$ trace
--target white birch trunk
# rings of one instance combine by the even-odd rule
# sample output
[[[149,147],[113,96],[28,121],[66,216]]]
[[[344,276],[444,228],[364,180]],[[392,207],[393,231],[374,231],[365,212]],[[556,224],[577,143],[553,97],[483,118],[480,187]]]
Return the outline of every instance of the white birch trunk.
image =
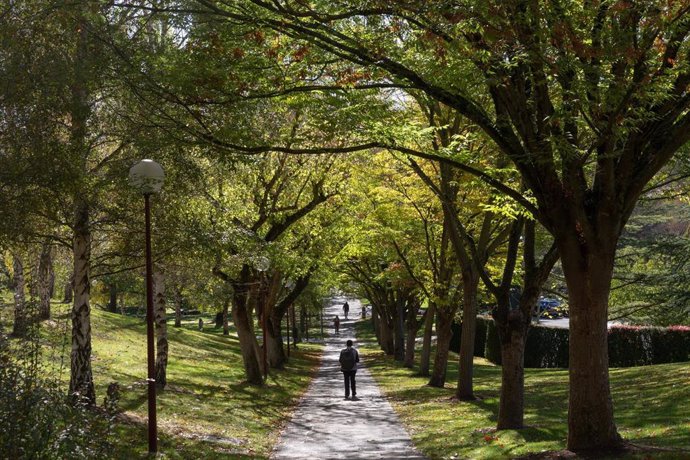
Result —
[[[71,317],[72,321],[72,338],[70,383],[69,392],[74,400],[82,401],[90,405],[96,404],[91,364],[91,335],[90,312],[90,285],[89,270],[91,250],[91,237],[89,225],[89,211],[88,206],[84,201],[76,203],[75,223],[73,243],[74,271],[74,297]]]
[[[154,272],[153,276],[154,288],[154,316],[156,336],[156,353],[155,376],[156,384],[159,389],[163,389],[167,383],[167,378],[166,374],[168,358],[168,347],[166,315],[165,288],[165,280],[164,273],[160,270]]]

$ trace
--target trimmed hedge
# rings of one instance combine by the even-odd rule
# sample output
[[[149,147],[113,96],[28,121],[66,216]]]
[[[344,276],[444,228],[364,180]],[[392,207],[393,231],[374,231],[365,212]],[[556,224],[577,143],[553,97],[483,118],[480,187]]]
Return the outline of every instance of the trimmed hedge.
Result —
[[[485,358],[495,364],[500,365],[502,364],[502,359],[499,335],[493,319],[487,318],[481,318],[486,324],[487,331],[485,349]]]
[[[609,361],[611,367],[626,367],[655,364],[690,361],[690,327],[682,326],[674,326],[667,328],[619,325],[614,325],[608,330],[609,346]]]
[[[475,341],[474,356],[480,357],[484,357],[487,332],[487,322],[485,318],[481,317],[477,317],[475,337]],[[454,352],[459,353],[460,349],[462,324],[454,322],[451,327],[452,335],[449,348]]]
[[[531,326],[528,331],[528,335],[525,347],[525,367],[530,368],[567,368],[569,365],[569,334],[567,329],[559,328],[552,328],[541,326]]]
[[[628,367],[653,364],[690,361],[690,326],[673,326],[668,328],[615,325],[608,329],[609,367]],[[532,325],[528,332],[525,353],[525,368],[567,368],[569,364],[568,354],[569,338],[568,329],[546,327],[541,325]],[[500,343],[497,330],[492,319],[478,316],[477,330],[486,329],[484,357],[495,364],[501,365]]]

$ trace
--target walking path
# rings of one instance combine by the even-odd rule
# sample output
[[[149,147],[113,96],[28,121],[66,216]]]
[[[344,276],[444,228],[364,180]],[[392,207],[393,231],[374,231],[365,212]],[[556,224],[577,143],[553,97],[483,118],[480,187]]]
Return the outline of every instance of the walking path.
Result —
[[[283,434],[271,458],[278,460],[287,459],[424,459],[414,448],[409,437],[389,403],[381,394],[365,365],[366,356],[362,356],[356,379],[357,398],[353,400],[344,400],[344,384],[338,361],[340,351],[348,338],[357,343],[354,336],[354,319],[361,316],[361,305],[359,301],[347,299],[350,305],[349,319],[345,321],[342,309],[345,298],[334,298],[326,309],[324,319],[331,333],[326,339],[320,368]],[[333,319],[336,314],[340,317],[340,334],[336,337],[333,332]]]

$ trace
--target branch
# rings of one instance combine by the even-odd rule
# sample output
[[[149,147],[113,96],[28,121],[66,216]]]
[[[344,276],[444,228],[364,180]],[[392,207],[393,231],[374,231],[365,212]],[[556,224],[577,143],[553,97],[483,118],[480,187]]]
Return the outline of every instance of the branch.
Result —
[[[320,204],[328,200],[332,195],[327,195],[320,191],[319,191],[313,195],[312,200],[303,207],[287,217],[281,222],[273,225],[269,230],[264,239],[266,242],[270,242],[276,239],[293,224],[313,210]]]
[[[415,282],[423,291],[427,298],[432,298],[425,286],[423,282],[416,277],[408,260],[401,250],[399,246],[395,240],[393,240],[393,244],[396,251],[398,255],[403,262],[407,271],[410,276]]]

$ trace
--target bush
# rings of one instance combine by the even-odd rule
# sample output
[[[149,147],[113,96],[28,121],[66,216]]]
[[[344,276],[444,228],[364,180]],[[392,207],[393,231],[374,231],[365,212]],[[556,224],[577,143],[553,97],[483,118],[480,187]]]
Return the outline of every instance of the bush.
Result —
[[[672,326],[664,329],[656,329],[652,336],[653,350],[653,364],[690,361],[690,327],[686,326]]]
[[[488,323],[493,321],[484,317],[477,317],[477,321],[475,341],[475,349],[474,356],[479,357],[485,357],[485,352],[487,333]]]
[[[567,329],[551,328],[540,326],[531,326],[528,331],[525,347],[525,359],[524,364],[526,368],[567,368],[569,363],[568,352],[569,335]],[[494,364],[500,365],[502,361],[499,335],[493,319],[485,319],[487,326],[485,357]]]
[[[487,319],[478,316],[476,321],[475,340],[474,356],[480,357],[484,357],[485,346],[487,330]],[[454,352],[459,353],[461,340],[462,328],[462,323],[456,323],[454,322],[451,327],[452,335],[449,348]]]
[[[690,361],[690,326],[673,326],[666,328],[616,325],[610,328],[608,333],[609,367],[628,367],[655,364]],[[526,368],[569,368],[569,329],[547,327],[540,325],[533,325],[529,328],[525,348],[525,360],[524,364]],[[492,363],[500,365],[502,361],[499,334],[492,318],[477,317],[477,333],[475,345],[475,356],[483,356]],[[457,342],[455,351],[459,350],[460,326],[454,325],[454,338]]]
[[[568,329],[558,328],[551,328],[540,326],[532,326],[529,328],[525,347],[525,362],[524,364],[526,368],[567,368],[569,365],[569,333]]]
[[[652,328],[648,328],[636,326],[619,325],[615,325],[609,328],[608,333],[609,367],[628,367],[652,364]]]
[[[111,420],[84,406],[69,404],[66,392],[60,389],[58,382],[44,376],[40,363],[40,348],[38,344],[38,325],[33,325],[28,340],[15,343],[0,338],[0,458],[23,459],[74,459],[107,458],[110,448]]]
[[[486,322],[487,330],[485,346],[485,358],[491,362],[498,365],[502,363],[500,340],[498,330],[493,319],[487,319]]]

